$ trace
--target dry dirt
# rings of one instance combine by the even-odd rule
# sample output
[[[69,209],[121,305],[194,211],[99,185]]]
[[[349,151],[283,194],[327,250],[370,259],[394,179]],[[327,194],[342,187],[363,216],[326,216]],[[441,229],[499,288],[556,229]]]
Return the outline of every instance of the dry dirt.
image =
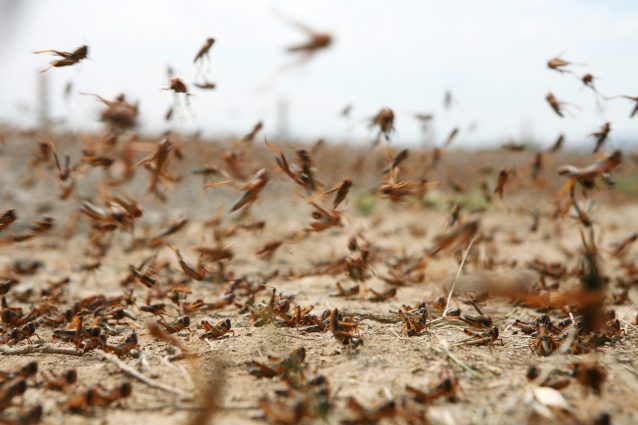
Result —
[[[281,174],[275,177],[243,221],[266,220],[265,230],[258,232],[241,231],[224,241],[236,254],[225,268],[235,276],[262,276],[279,269],[280,275],[268,283],[280,292],[292,294],[299,305],[312,305],[317,313],[336,307],[360,318],[363,345],[355,349],[343,346],[329,333],[304,333],[296,328],[274,326],[254,327],[249,316],[231,305],[219,311],[193,314],[190,329],[179,332],[176,337],[197,356],[193,362],[165,360],[175,349],[149,336],[145,323],[156,318],[132,306],[138,321],[127,319],[113,326],[124,335],[134,328],[140,335],[139,357],[125,356],[122,360],[145,375],[192,395],[192,400],[150,387],[124,375],[120,369],[93,352],[78,356],[44,354],[0,355],[0,370],[8,371],[37,359],[40,370],[62,371],[76,367],[79,381],[67,394],[42,389],[39,374],[25,393],[24,406],[42,403],[44,424],[185,424],[198,408],[201,383],[223,376],[215,395],[221,407],[210,423],[261,423],[258,400],[284,385],[278,380],[258,379],[248,374],[248,360],[265,361],[267,355],[284,356],[299,347],[305,347],[309,367],[328,377],[335,403],[326,423],[338,423],[349,414],[344,401],[351,395],[370,407],[387,397],[403,395],[406,383],[424,389],[436,384],[441,371],[447,367],[459,381],[458,402],[438,400],[430,407],[428,416],[433,424],[526,424],[532,410],[531,387],[524,376],[530,364],[564,369],[570,362],[587,359],[598,361],[609,373],[601,396],[592,395],[574,380],[562,393],[574,415],[588,424],[602,412],[609,412],[615,424],[638,424],[638,330],[635,325],[637,292],[632,287],[627,304],[612,306],[626,331],[620,343],[587,355],[538,357],[529,350],[529,337],[511,327],[515,319],[533,320],[540,312],[514,305],[500,298],[481,302],[484,313],[491,316],[499,328],[503,345],[456,347],[450,345],[466,337],[460,323],[438,324],[421,336],[404,337],[396,311],[404,304],[430,303],[446,294],[459,265],[459,255],[441,255],[429,262],[424,282],[399,287],[396,298],[380,303],[368,301],[365,292],[349,299],[331,297],[337,281],[352,286],[346,276],[312,276],[292,280],[285,275],[312,269],[315,262],[348,255],[347,240],[358,232],[388,255],[419,254],[432,247],[434,237],[446,228],[450,199],[469,199],[471,195],[454,195],[446,183],[448,175],[436,176],[442,183],[429,205],[410,201],[397,206],[375,197],[365,206],[367,190],[378,184],[377,162],[384,162],[381,151],[356,178],[348,168],[354,149],[326,147],[317,160],[318,178],[332,184],[348,174],[356,181],[345,207],[344,226],[313,235],[295,244],[284,244],[270,261],[261,261],[253,254],[259,245],[304,227],[309,223],[311,208],[292,191],[298,190]],[[25,165],[36,148],[40,135],[9,134],[0,152],[2,209],[16,208],[20,228],[44,213],[56,218],[56,230],[40,239],[0,247],[0,270],[8,270],[15,259],[41,260],[45,265],[33,276],[19,276],[21,282],[6,296],[10,304],[30,306],[16,302],[12,295],[32,288],[36,294],[50,282],[68,276],[67,304],[91,294],[121,295],[128,264],[137,264],[155,250],[126,251],[131,236],[119,231],[95,275],[78,270],[86,261],[88,221],[81,221],[72,239],[60,238],[69,215],[85,198],[98,199],[97,184],[102,178],[102,170],[90,170],[70,200],[58,201],[58,183],[52,169],[31,170]],[[577,220],[569,218],[557,221],[550,219],[556,184],[548,183],[546,188],[526,191],[523,177],[506,188],[504,201],[495,200],[482,215],[481,233],[490,237],[474,246],[462,272],[465,279],[484,268],[480,259],[486,255],[498,259],[494,272],[524,269],[533,258],[565,263],[570,268],[577,264],[577,256],[568,259],[566,251],[576,253],[580,245]],[[144,192],[149,174],[141,170],[130,185],[114,190],[139,198],[145,211],[135,232],[142,234],[165,228],[170,219],[189,218],[187,228],[169,239],[192,264],[197,260],[193,247],[212,244],[212,230],[202,225],[221,206],[224,210],[221,227],[231,226],[238,217],[227,210],[237,193],[230,188],[202,189],[202,178],[188,172],[208,162],[221,166],[218,154],[225,145],[189,141],[183,145],[185,161],[173,161],[172,171],[183,176],[181,182],[168,188],[165,204]],[[638,230],[638,205],[630,195],[608,194],[605,188],[595,195],[595,224],[607,274],[618,275],[618,265],[607,255],[610,244]],[[97,383],[110,387],[127,379],[133,383],[132,397],[106,408],[97,408],[85,415],[65,413],[60,407],[72,394]],[[198,322],[206,316],[214,322],[230,317],[235,335],[207,343],[199,338]],[[470,186],[468,166],[474,154],[449,152],[440,166]],[[518,164],[522,170],[532,157],[530,153],[491,153],[480,153],[498,171],[499,164]],[[188,283],[193,292],[189,299],[218,300],[222,294],[222,284],[206,281]],[[81,145],[79,135],[56,136],[59,150],[77,156]],[[388,288],[380,278],[388,269],[381,261],[371,267],[376,274],[363,285],[377,290]],[[40,327],[33,344],[51,344],[52,328]],[[179,269],[173,252],[162,246],[157,259]],[[451,303],[472,315],[473,310],[458,290]],[[560,157],[548,160],[545,172],[552,183],[555,166],[569,159]],[[530,211],[537,208],[541,213],[540,228],[532,234]],[[144,304],[146,289],[136,285],[137,304]],[[260,160],[272,167],[271,155],[260,155]],[[419,169],[418,157],[411,157],[410,169]],[[30,175],[37,177],[32,187],[23,186]],[[256,299],[266,301],[269,293],[262,290]],[[626,258],[636,258],[638,249],[634,246]],[[591,157],[573,157],[585,164]],[[470,202],[462,217],[469,218]]]

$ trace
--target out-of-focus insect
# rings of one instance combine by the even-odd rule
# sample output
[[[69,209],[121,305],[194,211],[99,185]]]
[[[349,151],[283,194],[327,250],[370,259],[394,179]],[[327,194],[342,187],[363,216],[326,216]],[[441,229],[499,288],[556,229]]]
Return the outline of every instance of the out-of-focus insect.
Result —
[[[257,249],[255,253],[259,258],[265,261],[271,260],[273,256],[279,247],[283,244],[284,240],[272,240],[274,241],[269,241],[264,244]]]
[[[125,382],[111,389],[106,389],[100,385],[95,386],[76,396],[71,398],[63,405],[63,409],[76,413],[86,412],[88,410],[93,407],[100,406],[107,406],[116,401],[129,397],[132,391],[132,385],[128,382]]]
[[[320,232],[332,227],[342,227],[341,212],[335,208],[329,210],[324,208],[312,199],[302,194],[298,194],[303,198],[315,209],[311,214],[314,221],[310,222],[310,230],[316,232]]]
[[[216,40],[210,36],[200,48],[194,58],[193,63],[196,64],[199,62],[210,61],[209,52],[214,44]]]
[[[613,244],[611,254],[615,257],[621,258],[625,255],[633,243],[634,244],[638,239],[638,232],[634,232],[634,233],[620,241]]]
[[[329,194],[333,192],[337,192],[333,201],[333,209],[336,209],[345,199],[349,191],[352,186],[352,181],[349,179],[344,179],[344,180],[332,188],[325,192]]]
[[[173,106],[176,110],[180,105],[180,100],[179,95],[182,94],[183,96],[184,108],[192,113],[190,109],[190,102],[189,98],[192,94],[188,90],[187,86],[180,78],[176,77],[172,77],[169,81],[169,86],[162,89],[163,90],[169,90],[173,92],[174,98],[174,102]]]
[[[629,116],[631,118],[633,118],[637,113],[638,115],[638,96],[630,96],[625,95],[621,96],[621,97],[629,100],[635,103],[634,107],[631,112]]]
[[[351,413],[350,417],[340,422],[345,425],[356,425],[377,424],[384,419],[394,418],[398,414],[399,410],[394,400],[390,399],[387,400],[377,406],[371,408],[367,408],[362,405],[353,397],[349,397],[347,401],[347,407]]]
[[[131,332],[125,339],[122,343],[115,345],[108,344],[104,345],[103,350],[107,352],[113,353],[119,357],[121,357],[131,352],[131,350],[139,348],[138,337],[137,332]]]
[[[261,168],[251,179],[240,188],[245,192],[232,204],[231,209],[232,212],[239,210],[253,203],[257,200],[259,194],[266,185],[269,179],[268,171],[264,168]],[[208,187],[214,187],[219,186],[218,182],[205,185]]]
[[[223,337],[226,333],[231,333],[235,335],[234,331],[231,328],[231,322],[228,318],[221,321],[214,325],[207,321],[203,319],[200,323],[201,326],[206,332],[199,337],[202,339],[217,339]]]
[[[280,170],[293,180],[294,182],[310,191],[314,191],[323,186],[321,183],[317,182],[314,175],[312,158],[310,152],[304,149],[297,149],[298,166],[290,165],[282,149],[275,145],[271,144],[265,139],[265,143],[268,148],[279,156],[275,156],[275,161]]]
[[[479,230],[480,226],[480,222],[477,218],[466,222],[462,225],[453,228],[447,232],[436,236],[434,242],[434,246],[430,249],[429,254],[430,256],[434,256],[443,251],[455,250],[461,247],[465,247]]]
[[[547,94],[545,98],[548,103],[555,113],[562,118],[563,117],[564,117],[563,113],[564,109],[568,104],[567,102],[559,101],[551,92]]]
[[[390,135],[394,130],[394,124],[395,116],[393,110],[387,107],[384,107],[374,116],[370,119],[369,126],[371,128],[378,127],[378,132],[377,136],[375,140],[375,145],[379,142],[382,135],[388,140]]]
[[[20,377],[9,381],[3,384],[0,388],[0,412],[4,411],[8,407],[12,404],[15,397],[21,396],[25,392],[27,388],[27,384],[25,379]]]
[[[259,120],[253,127],[249,133],[242,137],[241,141],[247,143],[252,143],[259,132],[260,131],[262,130],[263,126],[263,122]]]
[[[510,172],[506,169],[502,169],[499,173],[496,187],[495,188],[494,193],[498,195],[501,199],[503,198],[504,190],[505,185],[508,179]]]
[[[31,361],[24,366],[14,371],[0,371],[0,385],[3,385],[7,382],[13,380],[17,378],[22,378],[26,379],[32,377],[36,375],[38,371],[38,363],[35,361]]]
[[[581,65],[583,64],[568,61],[563,59],[559,56],[552,58],[548,60],[547,65],[549,69],[557,71],[561,73],[571,73],[572,71],[565,69],[563,69],[571,65]]]
[[[46,233],[52,229],[54,225],[54,219],[47,216],[45,216],[30,225],[28,230],[24,232],[7,235],[3,240],[4,243],[8,243],[23,242],[42,235]]]
[[[555,370],[546,377],[544,381],[540,382],[539,386],[554,388],[552,389],[560,390],[569,386],[570,380],[564,377],[551,376],[559,374],[553,372],[560,372]],[[541,369],[535,365],[531,365],[528,369],[526,373],[526,377],[529,381],[533,381],[537,379],[541,376]]]
[[[613,150],[600,159],[596,161],[588,166],[581,168],[569,165],[560,166],[557,171],[559,175],[569,178],[561,192],[572,192],[576,182],[580,183],[584,188],[590,189],[594,187],[596,178],[600,177],[612,171],[622,163],[622,154],[620,150]]]
[[[593,363],[580,362],[571,365],[571,373],[578,381],[581,385],[587,389],[590,389],[594,394],[599,395],[601,394],[603,386],[607,377],[607,372],[603,367],[597,364]]]
[[[597,153],[602,147],[606,141],[611,130],[610,122],[605,122],[598,131],[594,132],[588,136],[596,138],[596,145],[592,153]]]
[[[560,151],[564,143],[565,139],[565,138],[564,134],[560,134],[552,146],[548,149],[548,153],[552,154],[557,152]]]
[[[14,209],[11,209],[0,212],[0,231],[4,230],[5,229],[11,225],[17,218],[17,216]]]
[[[444,99],[443,103],[444,109],[449,110],[451,107],[455,102],[455,100],[451,91],[452,90],[446,90],[444,93]]]
[[[517,152],[525,151],[528,147],[523,143],[516,143],[512,140],[508,142],[501,145],[502,149],[510,151]]]
[[[333,293],[329,296],[336,297],[352,297],[357,295],[360,291],[360,287],[359,285],[355,285],[349,288],[343,288],[339,281],[335,283],[335,284],[337,291],[337,293]]]
[[[36,332],[36,326],[34,322],[28,322],[21,326],[12,329],[0,337],[0,344],[15,345],[21,341],[26,339],[29,344],[31,344],[31,337],[36,336],[41,339],[39,335]]]
[[[51,68],[56,67],[61,67],[70,66],[75,64],[86,58],[88,54],[88,46],[84,45],[71,52],[53,50],[49,50],[35,51],[35,54],[49,53],[62,58],[57,60],[52,61],[48,66],[39,72],[45,72]]]
[[[306,352],[304,347],[300,347],[284,358],[269,356],[270,364],[267,364],[253,360],[248,362],[250,374],[258,378],[272,378],[276,376],[283,376],[292,374],[300,371],[304,368]]]
[[[163,196],[159,191],[158,184],[162,181],[166,180],[171,181],[175,181],[176,179],[168,175],[168,169],[170,154],[173,149],[173,145],[168,138],[164,138],[159,141],[155,150],[146,157],[136,163],[133,167],[137,167],[143,165],[152,173],[147,191],[155,194],[163,200]]]
[[[372,294],[372,295],[369,299],[369,301],[376,302],[383,302],[395,297],[397,293],[397,287],[393,287],[383,292],[379,292],[371,288],[369,290]]]
[[[205,90],[212,90],[216,88],[216,83],[205,80],[204,81],[200,83],[200,82],[193,83],[194,86],[200,89]]]
[[[398,153],[386,167],[382,170],[382,174],[386,174],[387,173],[393,169],[396,168],[408,157],[409,151],[408,149],[403,149]]]
[[[450,132],[446,138],[442,145],[443,148],[447,148],[455,139],[460,131],[459,127],[454,127]]]
[[[417,403],[424,404],[428,404],[437,399],[442,398],[446,398],[448,401],[453,402],[457,400],[458,384],[457,380],[447,369],[443,369],[440,378],[440,382],[436,385],[424,391],[406,384],[406,390],[414,399]]]
[[[124,94],[120,94],[113,100],[108,100],[97,94],[85,93],[81,93],[85,95],[93,96],[107,107],[101,112],[101,120],[114,128],[121,129],[126,129],[135,127],[137,125],[137,121],[139,114],[139,106],[136,102],[135,104],[128,103]]]
[[[339,117],[340,116],[344,118],[349,118],[353,108],[354,107],[350,104],[348,104],[344,106],[339,113]]]
[[[188,277],[197,281],[202,281],[207,275],[208,271],[203,263],[199,262],[196,269],[189,265],[184,259],[178,249],[169,244],[166,245],[176,254],[181,268],[184,274]]]
[[[70,369],[61,374],[56,374],[50,371],[45,371],[46,388],[51,390],[58,391],[64,391],[72,385],[77,381],[77,371],[74,369]]]
[[[308,35],[308,39],[306,42],[290,46],[286,48],[286,51],[290,53],[301,53],[303,57],[300,63],[304,63],[313,57],[318,52],[331,46],[333,39],[332,35],[328,33],[319,32],[300,22],[289,18],[278,12],[279,16],[288,22]]]
[[[190,326],[190,316],[181,316],[176,320],[172,322],[167,322],[162,319],[160,319],[157,323],[169,333],[176,333]]]
[[[534,157],[534,159],[531,165],[532,173],[531,172],[532,181],[536,182],[538,180],[543,168],[543,153],[541,152],[537,152]]]

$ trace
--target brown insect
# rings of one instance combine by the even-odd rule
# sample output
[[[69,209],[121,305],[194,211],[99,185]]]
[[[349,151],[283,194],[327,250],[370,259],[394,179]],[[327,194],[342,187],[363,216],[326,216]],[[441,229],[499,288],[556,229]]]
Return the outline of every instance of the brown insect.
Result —
[[[137,333],[133,331],[130,335],[127,336],[123,342],[117,345],[106,344],[103,348],[103,351],[113,353],[119,357],[122,357],[127,354],[131,352],[131,350],[136,349],[139,347],[138,337]]]
[[[552,146],[548,149],[548,153],[552,154],[557,152],[561,150],[565,140],[565,138],[564,134],[560,134]]]
[[[235,334],[233,330],[231,330],[231,322],[228,318],[221,321],[214,325],[207,321],[203,319],[200,323],[201,326],[206,332],[199,337],[202,339],[217,339],[223,337],[225,334],[230,333]]]
[[[397,414],[399,410],[395,401],[390,399],[372,408],[367,408],[362,405],[353,397],[349,397],[347,401],[347,406],[352,416],[342,421],[342,424],[347,425],[357,425],[378,424],[382,419],[393,418],[398,415]]]
[[[601,366],[594,363],[579,362],[571,365],[571,373],[583,387],[590,390],[595,394],[600,396],[602,389],[607,377],[607,371]]]
[[[77,379],[77,371],[74,369],[70,369],[61,374],[56,374],[50,371],[46,371],[45,377],[46,387],[48,389],[56,391],[65,391],[72,385],[76,383]]]
[[[460,131],[459,127],[454,127],[450,132],[446,138],[442,145],[442,148],[447,148],[454,140],[457,136]]]
[[[17,216],[14,209],[11,209],[0,212],[0,231],[4,230],[5,229],[11,225],[17,218]]]
[[[0,337],[0,343],[2,344],[15,345],[21,341],[26,339],[29,344],[31,344],[31,337],[36,336],[41,339],[36,332],[36,326],[34,322],[29,322],[19,327],[15,327]]]
[[[336,308],[331,312],[330,321],[330,328],[333,335],[336,339],[344,345],[351,346],[353,348],[363,344],[360,334],[359,322],[350,317],[343,317]]]
[[[468,336],[468,338],[458,341],[451,346],[470,345],[492,345],[496,342],[500,340],[502,343],[502,339],[499,335],[499,330],[497,326],[493,326],[492,328],[486,331],[481,332],[477,332],[469,329],[464,329],[464,333]]]
[[[601,127],[599,131],[593,132],[588,136],[596,138],[596,145],[592,153],[597,153],[602,147],[606,141],[609,135],[611,128],[609,122],[605,122]]]
[[[503,198],[504,188],[509,176],[510,172],[506,169],[502,169],[499,173],[496,187],[495,188],[494,193],[498,195],[501,199]]]
[[[297,64],[302,64],[310,60],[317,53],[322,50],[326,49],[332,45],[333,38],[330,34],[316,31],[308,26],[300,22],[287,17],[278,11],[277,15],[281,18],[302,31],[308,36],[308,41],[288,47],[285,50],[290,53],[299,53],[303,55]]]
[[[458,384],[457,380],[447,369],[443,369],[440,378],[440,382],[435,386],[423,391],[409,385],[406,385],[406,390],[413,398],[417,403],[424,404],[428,404],[437,399],[442,398],[446,398],[448,401],[453,402],[457,400]]]
[[[269,178],[268,171],[264,168],[262,168],[253,176],[251,180],[246,183],[242,186],[243,194],[235,201],[231,207],[231,211],[237,211],[253,203],[257,200],[259,194],[268,182]]]
[[[561,73],[571,73],[572,71],[565,69],[563,69],[571,65],[583,65],[581,64],[565,60],[558,56],[548,60],[547,65],[549,69],[557,71]]]
[[[378,292],[371,288],[368,290],[373,294],[371,295],[373,296],[369,297],[369,301],[376,302],[384,302],[390,299],[395,297],[397,293],[397,287],[393,287],[383,292]]]
[[[277,250],[284,242],[283,240],[276,240],[267,242],[257,249],[255,253],[259,258],[265,261],[270,261],[274,255]]]
[[[552,389],[560,390],[569,386],[570,380],[565,378],[553,376],[551,375],[558,375],[557,371],[552,371],[540,385],[540,386],[554,388]],[[541,375],[541,371],[539,367],[533,365],[528,368],[526,373],[526,377],[529,381],[533,381],[537,379]]]
[[[408,157],[409,151],[408,149],[404,149],[398,153],[392,160],[389,165],[385,167],[382,171],[382,174],[385,174],[396,168]]]
[[[545,98],[548,103],[555,113],[560,117],[564,117],[563,112],[563,108],[568,104],[565,102],[563,102],[556,99],[554,95],[551,92],[547,94]]]
[[[0,388],[0,412],[4,411],[5,409],[13,404],[13,398],[23,395],[27,388],[27,384],[25,378],[18,377],[7,382],[3,384]]]
[[[27,410],[22,412],[17,415],[15,419],[9,418],[3,418],[4,422],[8,425],[34,425],[40,423],[42,418],[43,412],[43,407],[39,404]]]
[[[132,391],[132,387],[130,383],[125,381],[121,384],[111,389],[106,389],[100,385],[95,386],[76,396],[71,398],[63,405],[63,409],[76,413],[80,413],[85,412],[94,407],[101,406],[107,406],[116,401],[121,400],[130,396]]]
[[[378,127],[378,134],[375,140],[375,144],[379,142],[382,135],[387,139],[394,130],[394,120],[395,118],[393,110],[387,107],[384,107],[374,116],[370,119],[369,126],[371,128]]]
[[[53,227],[55,222],[53,218],[46,216],[34,222],[30,225],[28,230],[22,233],[16,233],[8,235],[4,239],[4,243],[10,243],[23,242],[34,238],[42,235],[50,231]]]
[[[477,218],[473,220],[468,221],[461,225],[455,227],[446,232],[435,237],[434,246],[430,249],[429,254],[430,256],[434,256],[443,251],[450,251],[458,249],[461,247],[465,247],[469,242],[477,233],[480,227],[480,222]]]
[[[167,322],[162,319],[160,319],[157,323],[169,333],[171,334],[179,332],[184,329],[190,326],[190,316],[182,316],[172,322]]]
[[[197,281],[201,281],[204,280],[208,272],[208,271],[203,263],[199,262],[196,269],[189,265],[183,258],[179,250],[171,245],[167,244],[168,247],[177,255],[178,261],[183,272],[186,276]]]
[[[160,181],[175,181],[176,179],[168,175],[168,169],[170,154],[173,149],[173,145],[168,138],[164,138],[159,141],[155,150],[146,157],[139,161],[134,166],[134,168],[143,165],[151,172],[151,177],[147,192],[156,194],[161,199],[163,199],[163,195],[159,193],[158,184],[159,186]]]
[[[559,175],[566,176],[568,180],[562,190],[562,192],[572,192],[574,187],[577,182],[587,189],[592,189],[595,185],[595,180],[603,175],[612,171],[622,163],[622,154],[620,150],[614,150],[588,166],[581,168],[569,165],[560,166],[557,171]]]
[[[275,153],[279,155],[275,157],[275,161],[279,168],[283,172],[296,183],[310,191],[315,191],[320,185],[315,179],[313,171],[312,159],[309,152],[304,149],[297,150],[298,162],[298,166],[290,166],[289,162],[284,154],[282,149],[275,145],[269,143],[266,139],[265,142],[266,146]]]
[[[295,373],[303,369],[305,365],[305,359],[306,353],[305,348],[300,347],[284,358],[280,358],[271,356],[268,357],[270,364],[254,361],[255,360],[248,362],[250,374],[259,378],[272,378],[278,376],[283,376]]]
[[[249,133],[242,137],[241,141],[247,143],[252,143],[259,132],[263,127],[263,122],[259,120],[253,127]]]
[[[423,303],[416,311],[412,312],[405,312],[399,309],[399,315],[402,321],[403,321],[402,330],[407,336],[417,336],[421,334],[424,330],[427,330],[428,326],[428,312],[426,307]]]
[[[214,90],[216,87],[216,83],[205,80],[203,82],[199,83],[197,82],[192,84],[196,87],[203,90]]]
[[[634,232],[634,233],[623,239],[613,244],[611,253],[614,257],[618,257],[620,258],[624,256],[630,248],[638,239],[638,232]]]
[[[107,107],[102,112],[100,117],[102,121],[110,125],[114,128],[121,129],[128,129],[136,126],[139,113],[139,105],[128,103],[124,94],[119,95],[113,100],[109,100],[97,94],[85,93],[81,93],[85,95],[93,96]]]
[[[351,297],[355,296],[360,292],[360,288],[359,285],[355,285],[349,288],[343,288],[339,281],[335,283],[335,284],[337,291],[337,293],[333,293],[329,295],[335,297]]]
[[[194,58],[193,63],[196,64],[203,61],[210,60],[209,53],[210,50],[214,44],[216,40],[209,36],[199,50]]]
[[[129,270],[134,280],[135,281],[143,285],[148,288],[153,287],[157,283],[157,279],[151,274],[142,272],[141,269],[129,264]]]
[[[214,262],[221,261],[227,259],[232,259],[234,255],[232,251],[228,248],[210,247],[197,247],[196,250],[198,252],[209,261]]]
[[[48,66],[39,72],[45,72],[53,67],[61,67],[70,66],[75,64],[86,58],[88,54],[88,46],[84,45],[71,52],[53,50],[49,50],[35,51],[35,54],[49,53],[62,58],[57,60],[52,61]]]
[[[31,361],[24,366],[14,371],[0,371],[0,385],[3,385],[7,382],[13,380],[17,378],[22,378],[27,379],[36,375],[38,371],[38,363],[35,361]]]
[[[306,200],[314,209],[311,215],[314,221],[310,222],[310,230],[316,232],[320,232],[332,227],[342,227],[341,214],[335,207],[329,210],[322,207],[315,201],[301,194],[297,194]]]

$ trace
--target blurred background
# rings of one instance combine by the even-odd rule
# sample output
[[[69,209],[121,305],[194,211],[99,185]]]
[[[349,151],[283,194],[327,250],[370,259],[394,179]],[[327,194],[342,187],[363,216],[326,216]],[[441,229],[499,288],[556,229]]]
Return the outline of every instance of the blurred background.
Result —
[[[609,147],[631,144],[636,134],[638,119],[628,119],[633,105],[622,99],[602,103],[573,75],[562,75],[546,68],[547,60],[560,54],[566,59],[587,64],[573,68],[579,75],[589,72],[596,77],[595,84],[604,95],[638,95],[638,59],[634,47],[638,36],[638,1],[543,0],[437,1],[324,0],[320,1],[278,0],[243,0],[169,1],[165,0],[55,1],[0,0],[0,121],[27,126],[36,125],[42,112],[38,105],[38,85],[46,84],[49,118],[62,127],[77,129],[99,128],[99,103],[79,92],[97,93],[110,99],[123,92],[130,101],[140,101],[142,131],[152,133],[166,130],[199,131],[208,137],[247,133],[258,120],[263,120],[265,135],[309,140],[369,142],[373,135],[365,121],[385,105],[395,110],[397,131],[393,140],[400,144],[441,143],[454,126],[461,129],[456,145],[476,147],[497,145],[511,140],[549,146],[561,132],[566,134],[566,147],[592,146],[588,135],[609,120],[612,125]],[[193,116],[179,110],[170,123],[163,116],[173,102],[172,93],[161,89],[168,85],[167,65],[189,85],[194,82],[196,71],[192,58],[209,35],[217,40],[210,52],[211,66],[208,78],[218,85],[212,92],[191,88]],[[294,59],[284,48],[305,41],[307,36],[281,17],[281,13],[334,36],[334,44],[304,65],[277,72]],[[45,81],[38,82],[38,72],[53,58],[31,52],[43,49],[72,50],[83,44],[89,45],[89,59],[75,66],[48,70]],[[550,90],[559,99],[575,105],[563,120],[553,113],[544,98]],[[435,114],[429,132],[423,133],[414,113]],[[452,97],[451,107],[444,108],[444,97],[448,90]],[[352,106],[349,118],[339,115],[346,105]],[[70,82],[72,90],[68,99],[62,94]]]

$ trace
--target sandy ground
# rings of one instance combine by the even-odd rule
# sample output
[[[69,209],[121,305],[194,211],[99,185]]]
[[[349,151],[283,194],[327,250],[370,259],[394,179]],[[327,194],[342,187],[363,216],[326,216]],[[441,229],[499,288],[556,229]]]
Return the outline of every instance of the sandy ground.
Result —
[[[349,414],[345,401],[352,395],[368,407],[380,402],[388,395],[404,395],[406,384],[424,389],[437,384],[442,370],[447,367],[460,383],[457,403],[437,399],[427,412],[433,424],[526,424],[532,410],[532,388],[524,375],[531,364],[565,370],[570,362],[595,359],[609,373],[601,396],[592,395],[575,381],[561,391],[573,415],[589,425],[602,412],[610,413],[614,424],[638,424],[638,330],[635,326],[637,290],[631,288],[627,304],[612,306],[626,331],[620,343],[591,354],[538,357],[529,350],[529,337],[511,327],[515,319],[532,320],[541,313],[497,299],[483,301],[480,308],[498,324],[503,345],[450,347],[466,336],[460,323],[440,323],[418,337],[403,336],[397,310],[405,304],[431,303],[446,294],[459,264],[457,255],[439,256],[430,262],[423,282],[399,287],[395,298],[379,303],[369,301],[365,291],[352,298],[331,297],[337,280],[348,287],[354,284],[344,276],[311,276],[292,280],[287,274],[311,270],[316,262],[348,255],[347,240],[360,232],[389,259],[403,254],[418,255],[431,247],[435,236],[446,228],[448,205],[393,204],[376,198],[373,209],[359,208],[360,201],[375,183],[371,177],[363,177],[344,206],[344,226],[313,235],[295,244],[284,244],[269,262],[255,257],[256,247],[307,225],[311,209],[294,193],[291,183],[278,175],[242,223],[265,219],[266,227],[260,232],[241,231],[224,241],[236,255],[226,263],[226,271],[236,276],[263,276],[279,269],[280,275],[268,283],[280,292],[294,295],[295,304],[313,306],[317,315],[326,309],[338,308],[360,318],[363,345],[355,349],[343,346],[329,333],[304,333],[300,329],[270,325],[255,328],[249,314],[240,314],[235,306],[191,315],[191,327],[175,335],[196,356],[194,361],[165,359],[176,349],[149,336],[145,323],[156,318],[132,305],[137,321],[127,319],[113,325],[123,337],[133,329],[141,336],[138,356],[127,355],[121,360],[145,375],[193,396],[181,397],[126,377],[119,368],[90,351],[80,357],[50,354],[0,355],[0,370],[9,371],[36,359],[41,370],[61,371],[77,368],[79,382],[66,394],[41,388],[42,375],[32,378],[24,398],[24,407],[42,403],[45,424],[183,424],[197,412],[203,383],[223,376],[215,395],[220,408],[210,423],[263,423],[257,401],[284,386],[279,380],[258,379],[248,374],[250,360],[266,361],[268,355],[285,356],[298,347],[304,347],[309,368],[328,377],[334,403],[326,423],[338,423]],[[30,303],[16,302],[13,295],[32,288],[37,294],[49,281],[71,277],[65,294],[66,306],[88,295],[121,296],[128,264],[137,264],[155,250],[125,251],[131,236],[120,232],[98,270],[93,274],[78,269],[86,261],[88,222],[81,221],[72,239],[60,238],[69,215],[85,198],[97,198],[94,182],[102,179],[99,170],[90,171],[69,201],[59,201],[55,172],[43,170],[32,187],[22,185],[34,172],[23,166],[35,149],[37,137],[9,136],[0,154],[2,209],[15,208],[19,217],[15,230],[46,212],[59,223],[52,233],[25,243],[0,246],[0,270],[8,270],[15,259],[41,260],[44,264],[33,276],[19,276],[20,282],[7,296],[9,303],[28,309]],[[515,181],[503,201],[495,201],[482,216],[481,233],[490,237],[473,247],[463,271],[465,277],[483,269],[481,254],[498,259],[494,272],[523,269],[533,259],[564,263],[571,268],[577,264],[577,257],[566,258],[566,251],[576,252],[580,245],[577,222],[572,219],[550,220],[552,189],[522,191]],[[186,160],[173,165],[183,181],[168,190],[165,204],[144,193],[148,173],[141,171],[125,191],[141,200],[145,212],[136,230],[138,235],[163,229],[169,220],[184,216],[190,220],[185,229],[168,239],[193,264],[197,259],[193,247],[213,244],[212,230],[202,225],[220,206],[225,208],[221,227],[231,226],[237,218],[227,210],[236,193],[230,188],[202,189],[202,178],[188,174],[188,170],[208,162],[220,163],[213,150],[204,156],[198,153],[207,150],[195,143],[184,148]],[[618,265],[606,254],[610,244],[637,230],[638,204],[626,196],[600,194],[594,211],[607,274],[618,275]],[[110,387],[128,379],[134,388],[130,398],[82,415],[64,412],[60,406],[74,394],[97,383]],[[229,317],[235,334],[206,344],[197,325],[205,316],[215,323]],[[224,285],[205,281],[188,283],[193,293],[188,300],[214,301],[222,297]],[[371,265],[375,275],[362,286],[383,291],[389,287],[379,278],[388,272],[383,260]],[[343,176],[348,162],[337,158],[324,175],[318,159],[319,176],[334,183]],[[162,246],[157,257],[179,270],[174,254]],[[535,233],[529,232],[532,208],[541,210],[540,228]],[[469,314],[475,313],[458,291],[451,302]],[[51,342],[52,328],[40,327],[37,332],[46,345]],[[136,284],[137,304],[143,304],[147,290]],[[269,293],[261,291],[256,300],[266,301]],[[450,190],[440,187],[439,194],[452,197]],[[503,153],[502,162],[518,157]],[[625,258],[636,258],[637,246]],[[7,416],[19,411],[20,407],[8,409]],[[445,166],[463,173],[463,167]]]

